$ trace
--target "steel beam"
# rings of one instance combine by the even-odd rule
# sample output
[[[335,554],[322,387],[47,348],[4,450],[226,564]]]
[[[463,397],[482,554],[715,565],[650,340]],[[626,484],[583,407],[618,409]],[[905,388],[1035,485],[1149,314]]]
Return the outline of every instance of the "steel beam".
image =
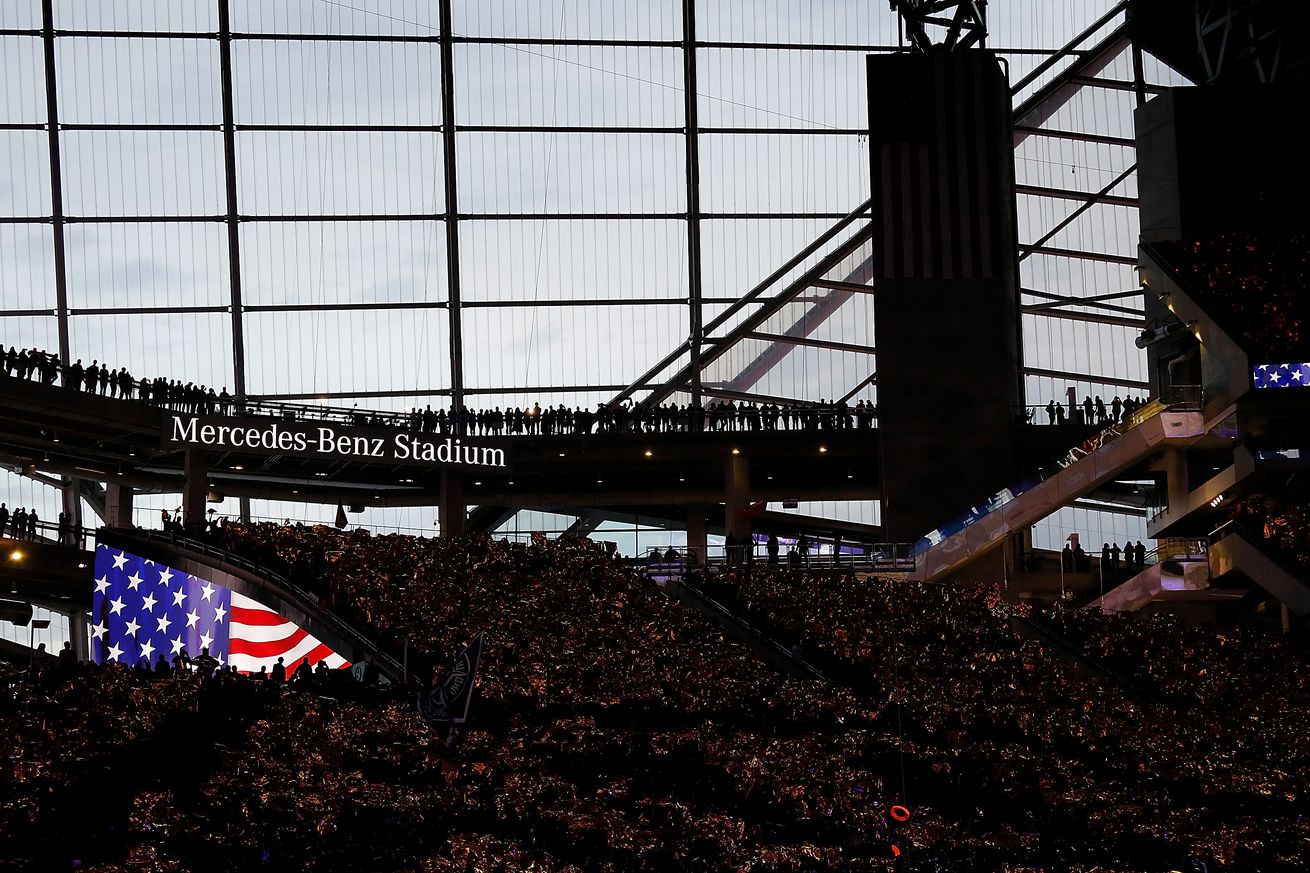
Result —
[[[220,62],[226,198],[227,210],[228,250],[233,350],[234,380],[233,395],[237,400],[244,399],[246,392],[244,334],[242,303],[238,193],[237,182],[231,51],[230,0],[217,0],[219,24],[219,56]]]
[[[49,159],[49,180],[51,188],[51,213],[59,352],[61,364],[66,365],[70,363],[65,225],[62,190],[62,166],[60,142],[53,0],[42,0],[43,27],[42,31],[44,55]]]
[[[688,274],[689,288],[688,313],[688,336],[691,376],[688,387],[694,404],[699,401],[701,377],[701,346],[703,337],[702,310],[702,272],[699,151],[695,0],[683,0],[684,107],[686,179]]]
[[[443,160],[446,210],[446,233],[447,295],[449,332],[450,390],[453,407],[462,406],[464,389],[462,346],[462,330],[458,182],[457,169],[457,134],[455,115],[454,70],[453,52],[454,40],[451,0],[439,0]]]

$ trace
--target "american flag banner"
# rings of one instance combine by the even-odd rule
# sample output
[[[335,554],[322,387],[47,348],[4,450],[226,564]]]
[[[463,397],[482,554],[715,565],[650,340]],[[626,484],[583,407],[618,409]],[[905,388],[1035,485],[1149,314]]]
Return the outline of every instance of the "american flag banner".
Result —
[[[281,614],[239,593],[155,561],[101,544],[97,547],[92,615],[92,659],[97,663],[156,664],[161,657],[173,662],[182,652],[193,659],[205,650],[223,666],[230,664],[240,672],[258,672],[262,666],[271,670],[280,656],[289,674],[305,658],[312,667],[324,659],[330,668],[349,667],[347,660]]]
[[[1263,364],[1255,367],[1253,373],[1253,387],[1258,388],[1310,387],[1310,363],[1285,363],[1283,364]]]

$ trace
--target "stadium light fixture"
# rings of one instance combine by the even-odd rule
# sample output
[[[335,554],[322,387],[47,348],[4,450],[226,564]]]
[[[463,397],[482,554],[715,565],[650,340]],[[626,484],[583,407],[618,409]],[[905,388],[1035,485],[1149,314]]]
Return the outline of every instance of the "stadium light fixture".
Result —
[[[21,562],[25,557],[23,551],[16,549],[11,552],[9,557],[11,562]]]
[[[653,452],[649,449],[644,452],[644,457],[649,458],[653,456]]]
[[[826,454],[828,450],[826,446],[821,445],[818,450],[820,454]]]
[[[731,454],[735,455],[739,455],[740,453],[739,449],[735,447],[731,450]]]

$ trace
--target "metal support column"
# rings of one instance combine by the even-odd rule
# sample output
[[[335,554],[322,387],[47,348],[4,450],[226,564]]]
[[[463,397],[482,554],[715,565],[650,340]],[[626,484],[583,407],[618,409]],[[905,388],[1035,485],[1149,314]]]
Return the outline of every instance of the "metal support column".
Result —
[[[439,12],[440,21],[441,88],[443,156],[447,243],[447,300],[449,329],[451,408],[462,408],[464,389],[462,351],[462,329],[459,242],[459,208],[457,184],[457,136],[455,122],[453,35],[451,0],[440,0]]]
[[[46,85],[46,98],[49,159],[49,178],[51,193],[51,214],[57,324],[60,364],[65,367],[71,362],[64,209],[62,191],[62,165],[60,141],[53,0],[42,0],[42,24]],[[63,509],[75,525],[81,526],[80,482],[75,477],[61,476]]]
[[[221,96],[223,111],[223,133],[227,207],[228,246],[234,371],[233,395],[239,400],[244,400],[246,393],[243,313],[241,283],[238,193],[237,188],[231,50],[230,0],[217,0],[219,24],[218,32],[221,80]]]
[[[700,201],[699,144],[695,10],[696,0],[683,0],[683,24],[685,143],[686,159],[689,304],[689,388],[694,402],[699,402],[701,393],[702,296],[701,209]]]
[[[53,0],[43,0],[43,34],[46,86],[47,123],[49,150],[53,245],[60,363],[65,366],[70,363],[69,314],[67,291],[67,272],[65,248],[65,221],[62,192],[62,167],[59,128]]]

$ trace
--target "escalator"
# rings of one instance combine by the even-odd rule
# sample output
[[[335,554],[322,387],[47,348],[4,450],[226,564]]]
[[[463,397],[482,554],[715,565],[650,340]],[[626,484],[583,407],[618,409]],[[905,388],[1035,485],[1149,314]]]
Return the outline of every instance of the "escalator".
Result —
[[[1294,566],[1287,558],[1265,544],[1258,535],[1248,531],[1238,522],[1229,522],[1213,532],[1210,537],[1209,558],[1211,577],[1217,580],[1232,574],[1239,574],[1264,589],[1297,616],[1304,617],[1310,614],[1310,575],[1305,568]]]
[[[930,544],[917,555],[915,568],[910,577],[916,581],[940,581],[1000,547],[1011,533],[1022,531],[1141,463],[1173,441],[1184,442],[1198,439],[1209,431],[1201,412],[1166,410],[1144,420],[1069,464],[1057,473],[1025,491],[995,503],[985,513],[970,519],[963,529],[950,532]]]

